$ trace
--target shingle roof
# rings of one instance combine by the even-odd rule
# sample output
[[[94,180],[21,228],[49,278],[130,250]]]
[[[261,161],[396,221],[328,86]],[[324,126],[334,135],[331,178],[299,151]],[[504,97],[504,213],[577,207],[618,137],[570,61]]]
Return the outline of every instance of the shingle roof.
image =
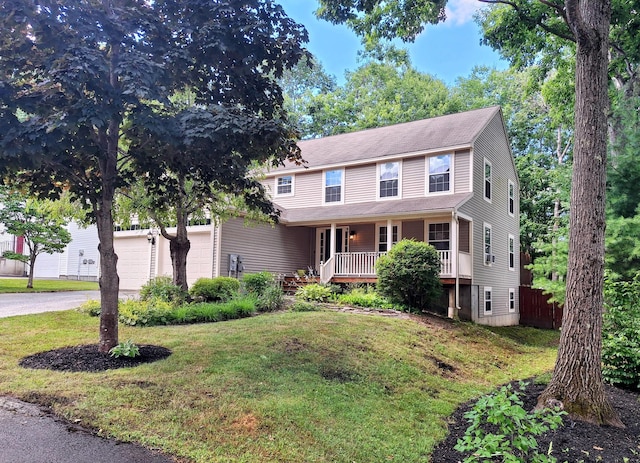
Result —
[[[425,213],[446,212],[463,205],[474,193],[460,193],[451,195],[442,195],[420,198],[391,201],[379,201],[342,205],[338,205],[285,209],[276,205],[281,211],[280,221],[284,224],[305,224],[328,222],[344,220],[368,220],[382,217],[387,218],[395,216],[424,215]]]
[[[306,166],[310,168],[326,165],[354,162],[366,159],[452,147],[471,145],[484,127],[500,110],[500,106],[486,108],[372,129],[298,142]],[[274,170],[280,171],[298,167],[289,164]]]

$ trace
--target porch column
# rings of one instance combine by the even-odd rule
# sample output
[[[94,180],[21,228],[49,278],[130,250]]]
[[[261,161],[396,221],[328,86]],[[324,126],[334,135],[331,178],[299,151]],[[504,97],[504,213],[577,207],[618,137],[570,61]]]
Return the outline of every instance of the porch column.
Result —
[[[387,252],[391,250],[392,245],[393,241],[393,224],[391,219],[387,220]]]
[[[330,241],[330,258],[334,258],[335,254],[336,244],[336,223],[332,223],[331,225],[331,229],[330,234],[331,234]]]

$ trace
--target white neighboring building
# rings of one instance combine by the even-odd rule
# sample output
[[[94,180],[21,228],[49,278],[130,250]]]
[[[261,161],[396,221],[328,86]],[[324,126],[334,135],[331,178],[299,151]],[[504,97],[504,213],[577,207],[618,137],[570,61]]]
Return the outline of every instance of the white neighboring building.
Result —
[[[34,278],[55,278],[75,280],[97,281],[99,274],[98,236],[96,225],[91,225],[85,228],[80,227],[77,223],[72,222],[65,227],[71,235],[72,239],[63,252],[51,254],[43,253],[39,254],[36,261],[34,272]]]

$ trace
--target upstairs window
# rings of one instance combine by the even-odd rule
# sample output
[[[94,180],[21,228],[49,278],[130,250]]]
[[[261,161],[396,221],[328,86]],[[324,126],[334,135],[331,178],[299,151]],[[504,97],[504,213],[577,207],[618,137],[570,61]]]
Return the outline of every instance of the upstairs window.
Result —
[[[378,164],[379,170],[379,181],[378,185],[379,191],[379,198],[391,198],[399,196],[399,184],[400,162],[389,162],[387,163]]]
[[[508,187],[508,212],[510,216],[514,216],[515,210],[515,186],[513,182],[509,180]]]
[[[435,223],[433,224],[429,224],[428,242],[437,250],[450,250],[450,223]]]
[[[485,159],[484,162],[484,197],[487,201],[491,202],[492,196],[492,165],[489,161]]]
[[[508,243],[509,265],[509,270],[515,270],[515,238],[513,235],[509,235],[508,238]]]
[[[276,182],[276,196],[289,196],[293,195],[293,176],[290,175],[288,176],[277,177]]]
[[[325,171],[324,176],[324,203],[343,203],[343,186],[344,170],[331,170],[329,171]]]
[[[451,155],[447,154],[448,155],[433,156],[428,158],[428,189],[429,193],[448,192],[451,190],[450,176],[451,170]]]
[[[490,224],[484,223],[484,261],[485,265],[489,265],[493,262],[494,258],[492,254],[492,229]]]

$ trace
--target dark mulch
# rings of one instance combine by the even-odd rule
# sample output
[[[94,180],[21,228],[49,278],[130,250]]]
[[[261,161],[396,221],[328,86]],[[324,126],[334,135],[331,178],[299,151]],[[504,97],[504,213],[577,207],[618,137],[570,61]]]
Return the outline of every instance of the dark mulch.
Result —
[[[640,463],[640,395],[608,386],[607,391],[612,404],[627,428],[622,429],[605,426],[601,427],[586,423],[574,421],[565,417],[563,427],[537,438],[540,450],[547,450],[553,441],[553,454],[560,463],[596,462],[605,463]],[[460,463],[466,456],[454,450],[457,440],[463,437],[468,424],[463,415],[473,406],[475,400],[460,407],[450,418],[449,435],[435,450],[431,458],[431,463]],[[545,387],[529,383],[521,397],[525,409],[532,410],[537,402],[537,398]],[[516,385],[513,389],[518,390]]]
[[[37,369],[47,369],[60,371],[81,372],[99,372],[111,369],[130,367],[163,359],[171,355],[171,351],[163,347],[151,345],[139,345],[140,355],[134,358],[126,357],[113,357],[109,354],[99,352],[97,344],[72,346],[39,353],[23,358],[19,364],[23,367]]]

